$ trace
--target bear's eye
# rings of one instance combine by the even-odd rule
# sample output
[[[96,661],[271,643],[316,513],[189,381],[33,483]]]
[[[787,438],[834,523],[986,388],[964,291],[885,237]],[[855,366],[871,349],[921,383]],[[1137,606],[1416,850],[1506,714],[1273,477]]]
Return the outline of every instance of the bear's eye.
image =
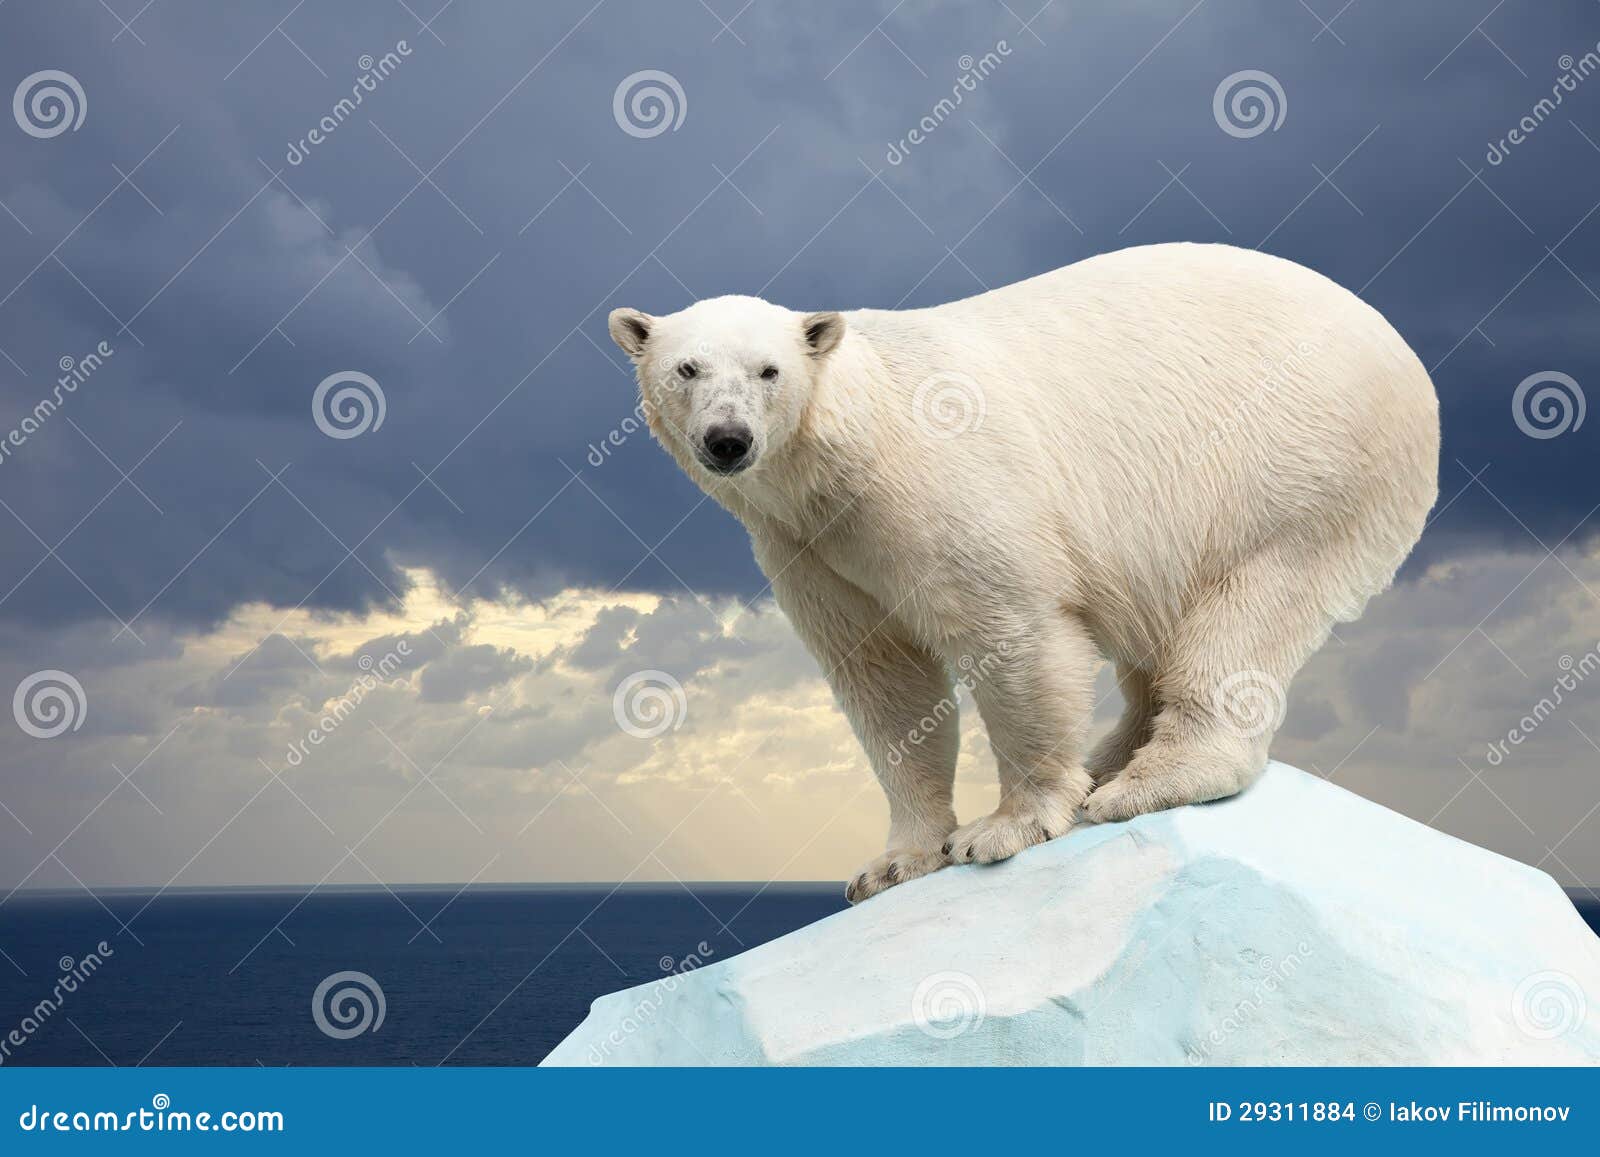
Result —
[[[684,380],[690,380],[696,377],[698,372],[696,366],[688,362],[678,364],[677,371],[678,375]]]
[[[770,381],[776,380],[778,376],[778,368],[768,364],[761,372],[760,376],[763,380]]]

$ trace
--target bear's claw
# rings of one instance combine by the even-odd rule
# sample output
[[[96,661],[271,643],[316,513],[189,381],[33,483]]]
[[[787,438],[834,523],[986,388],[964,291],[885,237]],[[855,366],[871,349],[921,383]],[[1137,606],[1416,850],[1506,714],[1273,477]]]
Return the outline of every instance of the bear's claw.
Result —
[[[930,873],[947,865],[943,854],[919,849],[894,849],[874,859],[846,887],[846,898],[851,904],[858,903],[892,887]]]

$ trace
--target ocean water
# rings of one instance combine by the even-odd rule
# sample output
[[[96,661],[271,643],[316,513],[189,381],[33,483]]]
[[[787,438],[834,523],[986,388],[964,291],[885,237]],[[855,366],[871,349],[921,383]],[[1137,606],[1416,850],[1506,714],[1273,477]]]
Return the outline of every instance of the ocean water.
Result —
[[[12,1065],[373,1065],[437,1064],[520,1065],[536,1063],[586,1015],[591,1000],[604,993],[661,979],[672,969],[720,960],[846,907],[839,884],[668,886],[538,886],[400,889],[232,890],[101,893],[106,908],[87,894],[17,894],[0,908],[0,1045],[54,990],[67,964],[75,972],[103,940],[112,951],[2,1062]],[[313,1016],[313,995],[326,977],[350,970],[367,974],[383,991],[384,1019],[376,1028],[342,1039],[326,1035]],[[359,1005],[345,1003],[355,1018],[344,1026],[328,1012],[323,1019],[337,1031],[360,1023]]]
[[[155,898],[148,892],[17,894],[0,909],[0,1060],[10,1065],[374,1065],[437,1064],[522,1065],[536,1063],[583,1018],[595,996],[661,979],[674,969],[718,961],[846,907],[837,884],[829,884],[646,886],[532,886],[375,889],[169,891]],[[322,1021],[337,1033],[369,1021],[366,1030],[342,1037],[325,1033],[313,1011],[315,992],[328,977],[347,972],[365,973],[383,994],[383,1022],[351,1000],[341,1005],[354,1018],[341,1024],[334,999],[321,1002]],[[80,974],[102,940],[111,951],[43,1017],[36,1015],[41,1001],[54,1001],[61,974]],[[1584,892],[1573,899],[1590,926],[1600,933],[1600,904]],[[15,1029],[25,1036],[20,1046],[5,1039]],[[349,986],[336,979],[329,994]]]

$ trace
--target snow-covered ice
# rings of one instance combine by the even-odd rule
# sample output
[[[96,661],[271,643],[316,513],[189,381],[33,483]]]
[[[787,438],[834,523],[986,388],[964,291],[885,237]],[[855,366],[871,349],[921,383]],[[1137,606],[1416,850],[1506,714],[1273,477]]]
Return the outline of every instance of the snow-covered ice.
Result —
[[[999,865],[947,868],[728,960],[600,998],[585,1021],[546,1058],[546,1065],[1309,1064],[1600,1064],[1600,943],[1553,880],[1540,871],[1449,837],[1297,769],[1273,763],[1255,786],[1237,798],[1075,831]]]

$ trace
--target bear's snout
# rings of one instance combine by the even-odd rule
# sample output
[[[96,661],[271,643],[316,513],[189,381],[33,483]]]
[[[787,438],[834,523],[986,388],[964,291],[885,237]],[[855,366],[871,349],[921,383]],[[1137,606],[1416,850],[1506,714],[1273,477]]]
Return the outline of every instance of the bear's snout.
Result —
[[[704,452],[701,457],[704,464],[713,471],[724,474],[736,473],[751,464],[750,450],[754,439],[749,427],[741,423],[721,423],[708,429],[703,440]]]

